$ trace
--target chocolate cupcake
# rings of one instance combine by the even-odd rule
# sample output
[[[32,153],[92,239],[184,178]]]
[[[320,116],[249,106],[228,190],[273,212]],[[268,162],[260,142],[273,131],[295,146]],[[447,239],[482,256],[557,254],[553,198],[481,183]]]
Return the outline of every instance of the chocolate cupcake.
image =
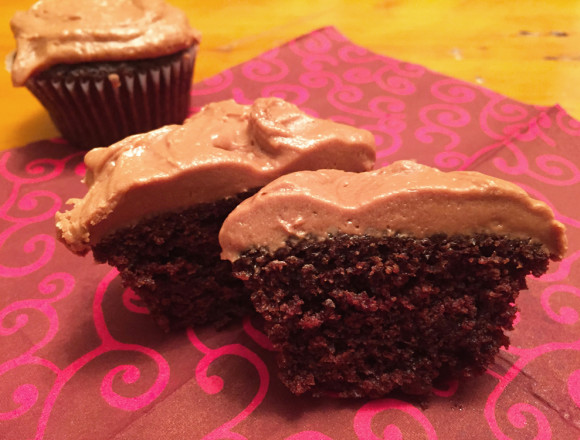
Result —
[[[184,13],[161,0],[40,0],[27,11],[16,13],[10,23],[17,43],[11,67],[13,86],[26,86],[46,108],[59,131],[69,142],[84,148],[109,145],[131,134],[148,131],[167,124],[180,123],[187,117],[193,72],[200,36],[197,31],[191,28]]]
[[[523,190],[511,183],[475,172],[444,172],[406,160],[378,170],[358,174],[336,170],[303,171],[280,177],[237,206],[224,222],[219,235],[223,258],[232,262],[233,273],[247,285],[254,307],[264,318],[265,330],[277,353],[280,380],[295,394],[307,393],[345,397],[381,397],[396,389],[418,394],[429,393],[436,381],[471,377],[483,373],[502,347],[510,345],[506,331],[513,329],[517,296],[526,286],[527,275],[541,276],[547,270],[549,260],[560,260],[568,247],[564,228],[547,205],[528,196]]]

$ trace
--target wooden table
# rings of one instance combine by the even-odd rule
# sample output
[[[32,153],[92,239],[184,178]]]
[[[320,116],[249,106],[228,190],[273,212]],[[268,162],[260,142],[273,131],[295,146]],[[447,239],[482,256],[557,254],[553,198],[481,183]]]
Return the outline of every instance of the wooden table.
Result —
[[[559,103],[573,116],[580,119],[580,89],[577,85],[580,74],[580,2],[563,0],[540,1],[524,0],[509,2],[444,0],[440,1],[418,0],[409,1],[395,0],[369,1],[343,0],[301,0],[282,2],[259,0],[213,0],[209,2],[186,0],[172,0],[173,4],[185,10],[193,26],[202,31],[203,41],[197,63],[195,81],[201,80],[249,59],[269,49],[317,28],[332,25],[354,42],[384,55],[419,64],[448,75],[481,85],[527,103],[546,105]],[[0,150],[24,145],[33,141],[58,135],[48,115],[27,90],[12,87],[9,73],[2,69],[0,76],[1,103],[0,108]],[[14,49],[14,41],[8,23],[15,11],[30,6],[33,0],[3,0],[0,9],[0,19],[4,24],[0,31],[0,53],[4,55]]]

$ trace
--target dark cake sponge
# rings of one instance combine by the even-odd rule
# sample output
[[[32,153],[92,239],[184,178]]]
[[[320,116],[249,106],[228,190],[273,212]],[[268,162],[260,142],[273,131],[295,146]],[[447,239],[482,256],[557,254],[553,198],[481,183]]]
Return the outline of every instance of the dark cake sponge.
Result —
[[[145,302],[152,315],[164,329],[171,330],[183,328],[193,324],[200,325],[211,323],[221,326],[252,311],[249,295],[241,281],[232,276],[230,261],[219,260],[221,250],[218,240],[218,232],[226,216],[244,199],[254,194],[257,190],[252,190],[216,202],[200,204],[179,212],[166,213],[144,219],[135,225],[118,230],[93,247],[95,261],[117,267],[125,286],[133,289]]]
[[[520,290],[526,288],[526,275],[540,276],[547,270],[549,257],[539,244],[526,240],[481,234],[472,236],[452,236],[438,235],[420,239],[404,236],[381,237],[338,235],[325,240],[309,239],[293,239],[272,254],[263,249],[246,252],[233,264],[234,272],[253,291],[252,301],[257,311],[265,318],[267,334],[277,351],[280,378],[294,394],[333,395],[343,397],[380,397],[395,389],[421,394],[429,392],[435,379],[470,377],[483,372],[503,346],[508,346],[509,339],[504,332],[511,329],[516,309],[514,302]]]

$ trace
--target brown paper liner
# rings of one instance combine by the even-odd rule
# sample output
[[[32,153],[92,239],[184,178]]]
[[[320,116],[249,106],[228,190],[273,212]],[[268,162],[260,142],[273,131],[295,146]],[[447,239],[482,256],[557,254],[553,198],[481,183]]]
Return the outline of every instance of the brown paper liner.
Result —
[[[153,59],[122,62],[90,63],[71,66],[58,65],[29,79],[26,85],[47,110],[62,136],[71,143],[84,148],[109,145],[129,135],[149,131],[167,124],[182,123],[188,113],[192,80],[197,50],[197,44],[172,55]]]

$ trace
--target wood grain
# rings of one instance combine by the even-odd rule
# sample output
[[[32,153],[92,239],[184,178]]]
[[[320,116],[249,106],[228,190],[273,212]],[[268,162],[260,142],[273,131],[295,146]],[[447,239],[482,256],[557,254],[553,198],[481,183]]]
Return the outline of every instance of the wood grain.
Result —
[[[372,1],[340,0],[299,0],[288,2],[277,2],[253,0],[215,0],[208,2],[185,0],[172,0],[173,4],[186,12],[192,24],[203,33],[203,40],[197,62],[195,81],[207,78],[226,68],[239,64],[269,49],[317,28],[332,25],[353,41],[381,54],[423,65],[433,70],[483,86],[527,103],[542,105],[560,104],[573,116],[580,119],[580,89],[577,84],[580,73],[580,2],[560,0],[543,1],[525,0],[510,2],[445,0],[439,1],[417,0],[410,1],[394,0]],[[9,73],[0,69],[0,150],[19,146],[58,134],[47,114],[26,89],[12,87]],[[0,30],[0,54],[5,55],[14,49],[14,42],[8,23],[15,11],[30,6],[21,0],[3,0],[0,6],[0,19],[4,24]]]

